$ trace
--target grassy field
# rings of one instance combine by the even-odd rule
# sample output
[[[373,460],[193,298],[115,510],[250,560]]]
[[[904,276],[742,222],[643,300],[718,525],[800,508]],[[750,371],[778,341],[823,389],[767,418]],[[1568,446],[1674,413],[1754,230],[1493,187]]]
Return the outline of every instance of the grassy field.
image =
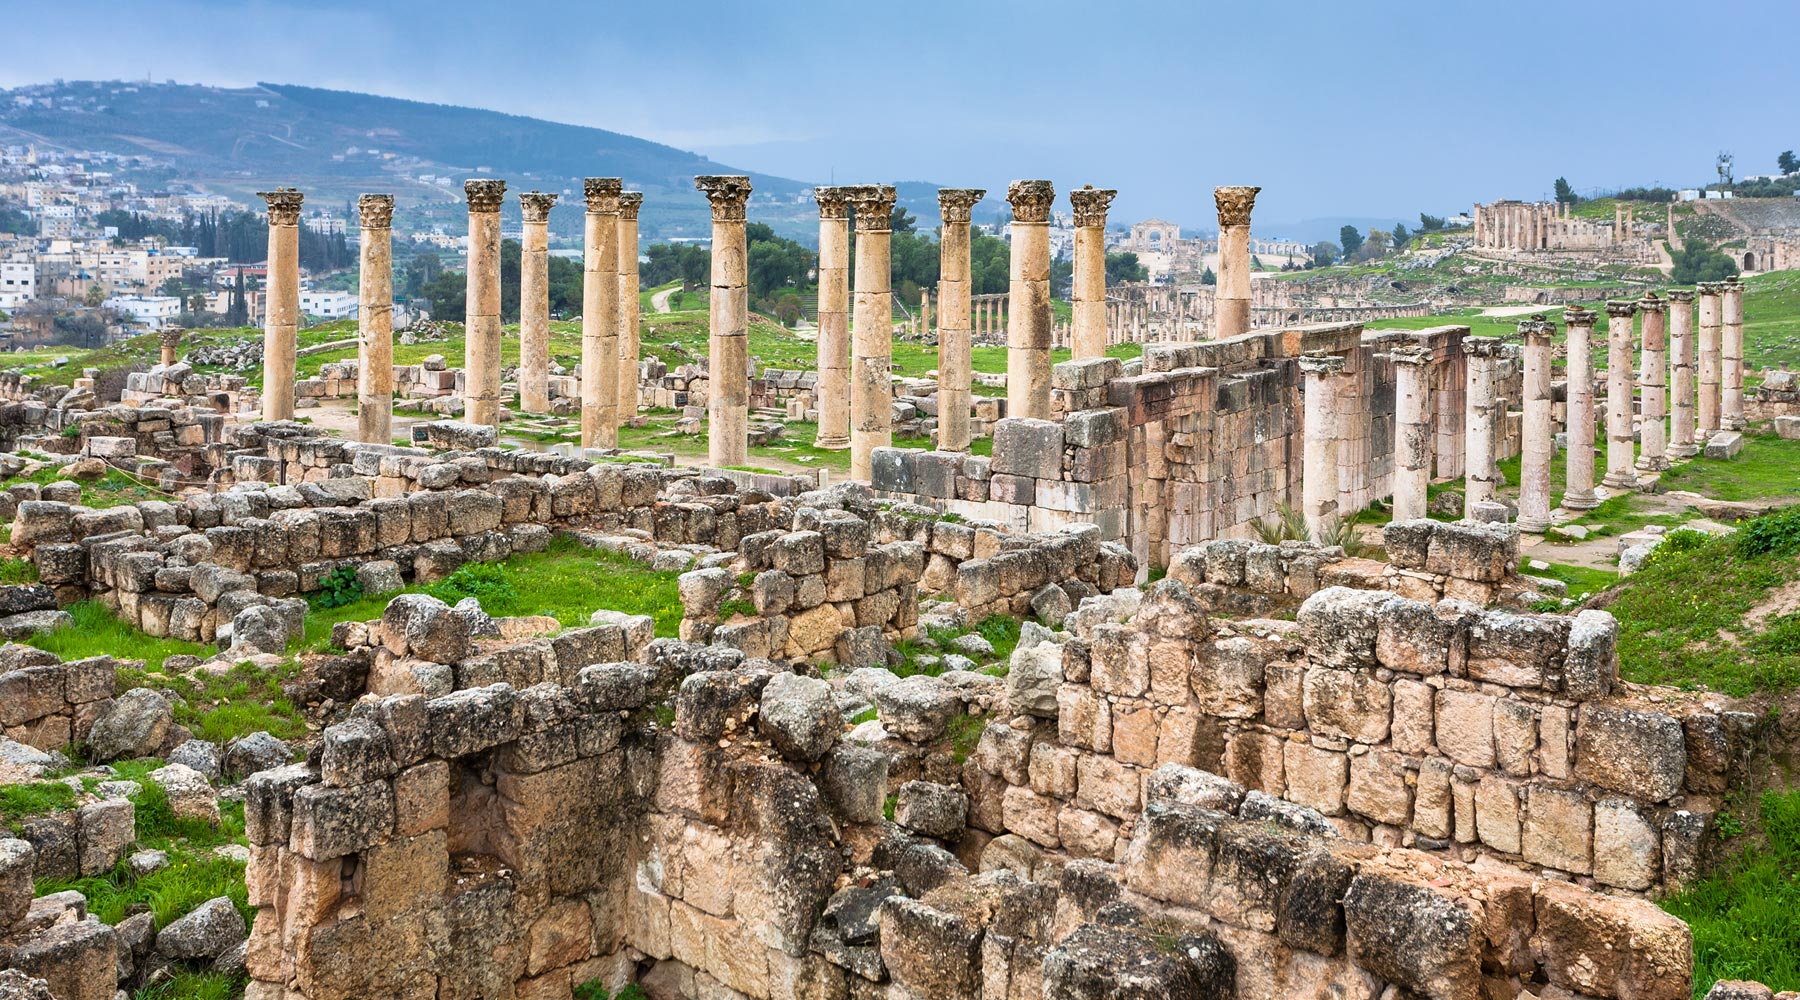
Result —
[[[1726,861],[1699,881],[1663,903],[1666,910],[1690,924],[1694,939],[1694,998],[1703,998],[1717,979],[1749,979],[1759,981],[1777,991],[1800,990],[1800,864],[1800,791],[1766,792],[1756,806],[1761,834],[1735,850]]]

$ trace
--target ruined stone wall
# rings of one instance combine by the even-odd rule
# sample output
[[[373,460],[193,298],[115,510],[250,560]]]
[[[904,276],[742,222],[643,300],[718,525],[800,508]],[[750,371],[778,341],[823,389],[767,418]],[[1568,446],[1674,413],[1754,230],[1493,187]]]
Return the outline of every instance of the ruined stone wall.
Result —
[[[5,670],[0,671],[0,736],[45,751],[58,751],[75,744],[85,744],[96,719],[112,702],[117,664],[109,655],[64,662],[51,653],[15,646],[16,654],[6,658]],[[36,606],[55,608],[54,595],[47,586],[11,588],[7,591],[31,590],[41,592]],[[14,593],[8,593],[8,604],[15,604]]]
[[[993,834],[1017,834],[1042,849],[1112,858],[1142,811],[1148,777],[1162,764],[1196,767],[1316,811],[1349,839],[1432,849],[1470,860],[1485,855],[1616,889],[1638,891],[1678,883],[1694,874],[1702,837],[1750,737],[1751,718],[1708,699],[1627,687],[1616,680],[1615,622],[1602,611],[1568,616],[1485,611],[1462,601],[1423,602],[1384,592],[1329,587],[1302,604],[1296,622],[1209,623],[1199,601],[1177,582],[1164,581],[1130,622],[1079,622],[1071,637],[1019,653],[1008,680],[1015,720],[990,727],[966,774],[974,825]]]

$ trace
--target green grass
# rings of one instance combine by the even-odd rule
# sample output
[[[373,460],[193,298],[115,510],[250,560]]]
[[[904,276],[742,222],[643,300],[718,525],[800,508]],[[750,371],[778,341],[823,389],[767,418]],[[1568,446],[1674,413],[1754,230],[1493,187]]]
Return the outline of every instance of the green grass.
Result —
[[[66,661],[107,654],[126,659],[143,659],[148,670],[159,671],[167,656],[179,654],[209,656],[214,648],[203,644],[149,636],[116,616],[112,611],[98,602],[84,601],[65,608],[73,619],[73,626],[53,632],[35,634],[20,641],[26,644],[54,653]]]
[[[243,996],[245,981],[242,976],[208,972],[179,972],[167,980],[138,990],[133,996],[133,1000],[237,1000]]]
[[[1733,696],[1790,688],[1800,682],[1800,613],[1774,616],[1752,625],[1745,618],[1773,589],[1794,580],[1800,571],[1792,554],[1745,554],[1735,536],[1707,537],[1695,532],[1675,532],[1660,546],[1642,569],[1626,579],[1608,608],[1620,622],[1619,652],[1621,676],[1628,681],[1718,690]],[[1792,508],[1787,517],[1800,521],[1800,508]]]
[[[1694,941],[1694,998],[1702,998],[1717,979],[1757,980],[1777,991],[1800,990],[1800,887],[1800,791],[1770,792],[1764,794],[1759,805],[1764,841],[1744,847],[1713,872],[1663,903],[1666,910],[1690,924]]]
[[[299,738],[307,733],[303,716],[282,692],[281,683],[299,671],[292,660],[272,670],[241,662],[222,675],[199,672],[183,675],[122,671],[119,680],[121,688],[142,686],[176,691],[186,702],[176,705],[175,720],[190,729],[196,737],[223,745],[232,739],[262,730],[284,740]]]
[[[957,764],[963,764],[976,747],[990,720],[984,716],[965,714],[954,718],[947,728],[947,737],[951,743],[952,757]]]
[[[38,579],[37,569],[34,561],[21,557],[0,559],[0,584],[13,585],[35,583]]]
[[[80,483],[82,504],[96,509],[107,508],[149,500],[168,500],[170,495],[143,483],[119,470],[111,469],[98,481]],[[61,467],[46,467],[28,476],[12,476],[0,482],[0,489],[23,483],[33,483],[41,486],[69,479]]]
[[[1737,459],[1729,461],[1698,459],[1684,463],[1664,473],[1661,481],[1670,489],[1692,491],[1717,500],[1740,501],[1786,497],[1800,498],[1800,440],[1781,439],[1764,427],[1746,434],[1744,451]]]
[[[517,555],[501,563],[460,568],[452,577],[428,587],[411,586],[405,593],[427,591],[450,603],[472,594],[482,600],[484,610],[494,616],[549,615],[565,626],[586,625],[593,611],[602,609],[649,615],[655,620],[657,636],[677,636],[682,612],[675,572],[657,572],[623,555],[586,549],[572,539],[559,536],[543,552]],[[365,621],[379,618],[394,594],[368,596],[330,610],[314,605],[307,615],[302,649],[325,649],[333,624],[344,621]]]
[[[30,816],[69,809],[74,806],[76,798],[75,789],[62,782],[51,781],[0,785],[0,828],[17,832],[19,821]]]
[[[1570,598],[1579,601],[1594,593],[1599,593],[1619,581],[1618,573],[1607,570],[1555,563],[1551,563],[1548,569],[1540,571],[1529,569],[1522,570],[1528,575],[1557,580],[1565,584]]]

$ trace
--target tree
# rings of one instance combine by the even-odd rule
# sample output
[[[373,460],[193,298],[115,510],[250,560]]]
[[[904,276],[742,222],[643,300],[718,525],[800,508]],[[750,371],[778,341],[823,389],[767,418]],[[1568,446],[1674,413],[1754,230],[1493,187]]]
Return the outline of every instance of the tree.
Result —
[[[1442,230],[1445,226],[1445,218],[1420,213],[1421,232],[1434,232]]]
[[[1558,204],[1575,205],[1579,200],[1566,178],[1558,176],[1554,183],[1554,199]]]
[[[890,221],[890,229],[894,234],[909,233],[915,233],[917,220],[904,206],[896,205],[891,214]]]
[[[1671,252],[1674,265],[1670,280],[1676,284],[1692,284],[1700,282],[1724,280],[1737,274],[1739,269],[1732,257],[1715,249],[1700,240],[1689,238],[1682,249]]]
[[[1778,166],[1783,175],[1789,175],[1800,172],[1800,160],[1792,149],[1781,153],[1778,157]]]
[[[97,283],[92,283],[87,288],[84,298],[84,303],[88,306],[94,308],[100,307],[108,297],[103,286]]]
[[[1397,250],[1403,247],[1412,239],[1412,235],[1403,224],[1396,222],[1391,236],[1393,248]]]
[[[1135,253],[1128,251],[1110,252],[1105,255],[1105,282],[1108,287],[1124,282],[1148,280],[1148,272]]]
[[[1320,267],[1326,267],[1335,262],[1341,252],[1340,246],[1325,240],[1312,245],[1309,250],[1313,266]]]
[[[1340,241],[1343,256],[1348,259],[1355,256],[1364,244],[1364,238],[1353,225],[1346,225],[1340,228]]]
[[[1201,285],[1216,285],[1217,281],[1217,276],[1211,267],[1206,267],[1201,277]]]

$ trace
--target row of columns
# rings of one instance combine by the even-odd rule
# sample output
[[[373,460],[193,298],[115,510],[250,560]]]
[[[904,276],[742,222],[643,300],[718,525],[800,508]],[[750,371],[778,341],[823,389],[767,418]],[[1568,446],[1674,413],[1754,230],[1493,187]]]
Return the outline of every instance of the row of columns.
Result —
[[[587,213],[583,306],[582,446],[616,448],[618,425],[636,414],[638,323],[637,219],[642,193],[624,191],[618,178],[586,179]],[[506,188],[504,180],[478,179],[465,182],[469,221],[465,323],[464,418],[472,423],[497,425],[501,400],[500,212]],[[394,198],[386,194],[365,194],[358,200],[361,226],[359,308],[358,441],[387,444],[391,436],[393,383],[391,232]],[[298,300],[298,222],[303,194],[283,188],[263,193],[269,217],[268,302],[264,346],[264,420],[293,419]],[[549,332],[548,215],[558,196],[534,191],[520,195],[523,225],[518,383],[521,410],[528,413],[548,413]]]
[[[1743,429],[1742,283],[1702,283],[1697,292],[1671,290],[1666,300],[1652,292],[1640,300],[1606,302],[1607,398],[1604,486],[1616,491],[1641,487],[1640,473],[1667,470],[1671,458],[1691,458],[1714,433]],[[1551,473],[1555,430],[1552,405],[1552,323],[1537,317],[1517,324],[1523,340],[1523,412],[1518,523],[1523,531],[1542,532],[1551,525]],[[1601,503],[1596,487],[1597,431],[1593,358],[1596,311],[1571,306],[1565,310],[1567,370],[1565,488],[1561,506],[1575,510],[1593,509]],[[1431,463],[1430,352],[1418,346],[1394,349],[1396,412],[1393,512],[1395,521],[1424,518]],[[1495,391],[1500,339],[1469,336],[1462,341],[1467,358],[1465,425],[1465,516],[1478,503],[1493,499],[1497,488],[1496,457],[1504,404]],[[1341,369],[1341,359],[1307,357],[1299,362],[1307,381],[1303,496],[1308,523],[1317,538],[1335,511],[1336,463],[1329,451],[1337,435],[1329,407],[1335,392],[1327,380]],[[1691,304],[1699,298],[1698,337]]]

